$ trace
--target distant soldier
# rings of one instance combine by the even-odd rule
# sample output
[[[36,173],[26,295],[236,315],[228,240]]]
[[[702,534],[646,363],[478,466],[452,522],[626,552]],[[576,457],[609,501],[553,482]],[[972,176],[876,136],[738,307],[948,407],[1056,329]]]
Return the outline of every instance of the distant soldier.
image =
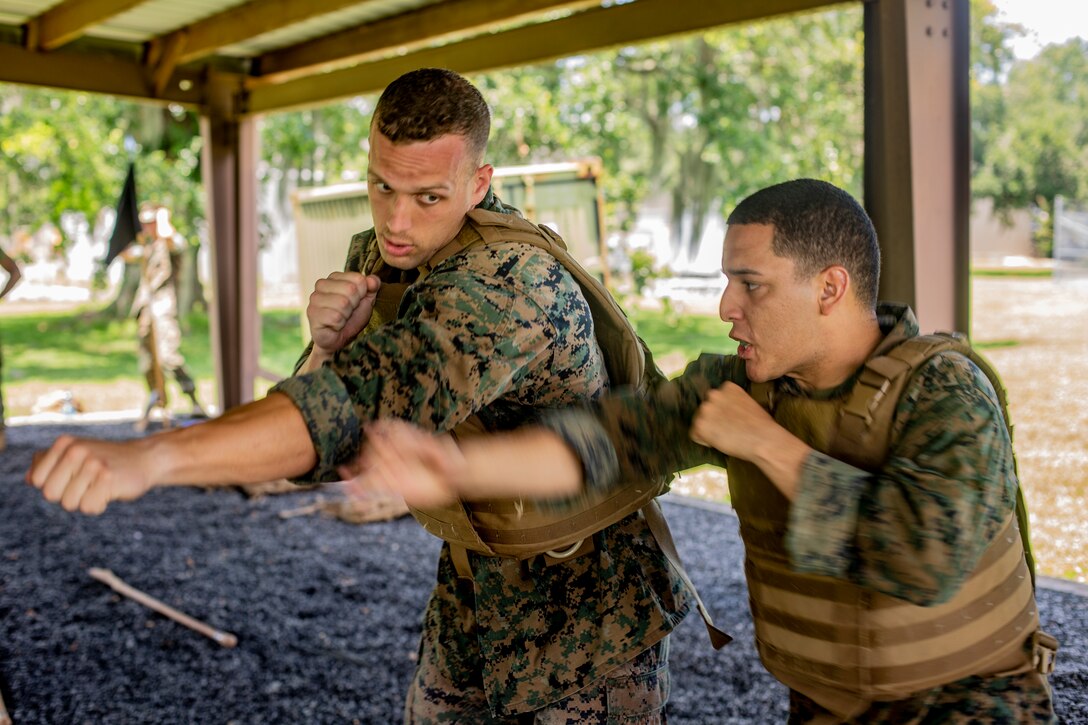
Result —
[[[174,255],[184,247],[184,240],[173,228],[168,210],[163,206],[145,205],[140,212],[141,231],[137,236],[136,243],[128,248],[122,256],[128,261],[139,259],[141,266],[140,282],[131,311],[137,316],[140,351],[140,368],[146,379],[150,393],[143,415],[134,427],[139,431],[146,430],[152,409],[159,406],[166,415],[167,399],[164,374],[168,372],[174,376],[184,393],[191,399],[194,415],[205,416],[204,412],[197,400],[195,383],[184,367],[185,362],[180,350],[181,333],[179,328]]]
[[[0,248],[0,266],[6,271],[8,278],[4,286],[0,291],[0,299],[2,299],[14,288],[21,278],[21,270],[15,261]],[[4,409],[2,392],[0,388],[0,452],[6,448],[6,436],[4,418]],[[0,381],[2,381],[2,365],[3,361],[2,348],[0,348]]]

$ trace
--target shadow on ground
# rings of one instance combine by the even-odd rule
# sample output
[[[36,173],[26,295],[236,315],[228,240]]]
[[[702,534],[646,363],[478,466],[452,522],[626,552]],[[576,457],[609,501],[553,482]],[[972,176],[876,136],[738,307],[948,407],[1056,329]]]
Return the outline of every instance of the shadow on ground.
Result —
[[[413,667],[420,615],[433,580],[438,543],[409,518],[360,526],[318,516],[281,518],[278,513],[313,501],[313,490],[252,500],[233,490],[206,491],[184,488],[156,491],[137,502],[112,506],[101,518],[80,517],[48,504],[21,480],[33,453],[64,431],[118,439],[132,435],[128,423],[86,427],[28,426],[9,428],[9,449],[0,455],[3,515],[0,519],[0,688],[15,725],[70,723],[235,723],[399,723],[402,700]],[[715,653],[697,616],[689,617],[672,639],[673,692],[668,714],[673,725],[784,722],[786,692],[762,670],[754,653],[734,517],[719,510],[667,499],[664,506],[689,570],[718,621],[737,641]],[[1064,642],[1053,684],[1064,723],[1088,723],[1088,608],[1082,594],[1045,587],[1039,591],[1044,624]],[[86,574],[89,567],[101,567],[179,610],[238,636],[238,646],[230,650],[117,594]]]

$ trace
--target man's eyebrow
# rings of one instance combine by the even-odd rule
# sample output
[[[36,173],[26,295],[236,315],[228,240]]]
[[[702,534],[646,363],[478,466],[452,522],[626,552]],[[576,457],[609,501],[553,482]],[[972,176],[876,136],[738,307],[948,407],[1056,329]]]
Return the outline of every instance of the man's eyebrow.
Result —
[[[726,274],[732,276],[763,276],[762,273],[757,270],[749,268],[736,268],[734,269],[729,269],[725,271]]]
[[[408,193],[416,194],[436,192],[442,192],[447,193],[451,190],[451,185],[442,183],[418,188],[408,191]],[[369,172],[367,174],[368,180],[381,183],[386,183],[384,179],[377,173]]]

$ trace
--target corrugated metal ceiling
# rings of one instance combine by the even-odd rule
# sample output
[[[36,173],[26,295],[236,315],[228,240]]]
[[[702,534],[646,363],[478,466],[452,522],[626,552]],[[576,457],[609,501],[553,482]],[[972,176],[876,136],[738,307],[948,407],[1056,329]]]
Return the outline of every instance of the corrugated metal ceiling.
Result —
[[[89,26],[84,32],[85,37],[140,43],[161,36],[236,7],[247,4],[251,0],[148,0],[109,18],[102,23]],[[253,57],[268,51],[319,38],[366,23],[439,3],[443,0],[366,0],[355,5],[295,23],[283,28],[251,38],[245,42],[224,46],[218,50],[219,54],[236,57]],[[0,0],[0,25],[20,26],[61,3],[36,0]]]
[[[157,101],[207,106],[218,88],[231,95],[236,113],[257,114],[329,101],[378,90],[405,70],[423,65],[440,65],[467,73],[541,61],[576,53],[772,15],[812,10],[834,0],[569,0],[0,0],[0,81],[79,90]]]

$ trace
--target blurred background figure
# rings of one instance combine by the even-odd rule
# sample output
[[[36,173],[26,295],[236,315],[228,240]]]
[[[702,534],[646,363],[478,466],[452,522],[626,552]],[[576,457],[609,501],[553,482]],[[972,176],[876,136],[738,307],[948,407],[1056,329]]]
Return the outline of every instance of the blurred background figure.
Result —
[[[0,248],[0,268],[3,268],[7,275],[7,280],[0,292],[0,299],[2,299],[14,288],[21,278],[21,270],[15,261]],[[0,452],[6,448],[6,434],[4,420],[4,409],[2,393],[2,388],[0,388]],[[2,367],[3,363],[2,346],[0,346],[0,383],[2,383]]]
[[[161,408],[165,427],[170,425],[165,380],[166,373],[173,375],[184,393],[191,399],[193,416],[205,417],[205,413],[197,400],[195,383],[185,368],[185,362],[180,350],[181,333],[179,328],[176,283],[176,254],[184,248],[185,241],[171,225],[169,210],[161,205],[145,204],[140,207],[139,217],[140,229],[133,243],[121,255],[128,262],[139,260],[141,273],[132,311],[137,318],[141,369],[149,387],[149,397],[142,416],[134,426],[137,431],[146,431],[153,408]]]

